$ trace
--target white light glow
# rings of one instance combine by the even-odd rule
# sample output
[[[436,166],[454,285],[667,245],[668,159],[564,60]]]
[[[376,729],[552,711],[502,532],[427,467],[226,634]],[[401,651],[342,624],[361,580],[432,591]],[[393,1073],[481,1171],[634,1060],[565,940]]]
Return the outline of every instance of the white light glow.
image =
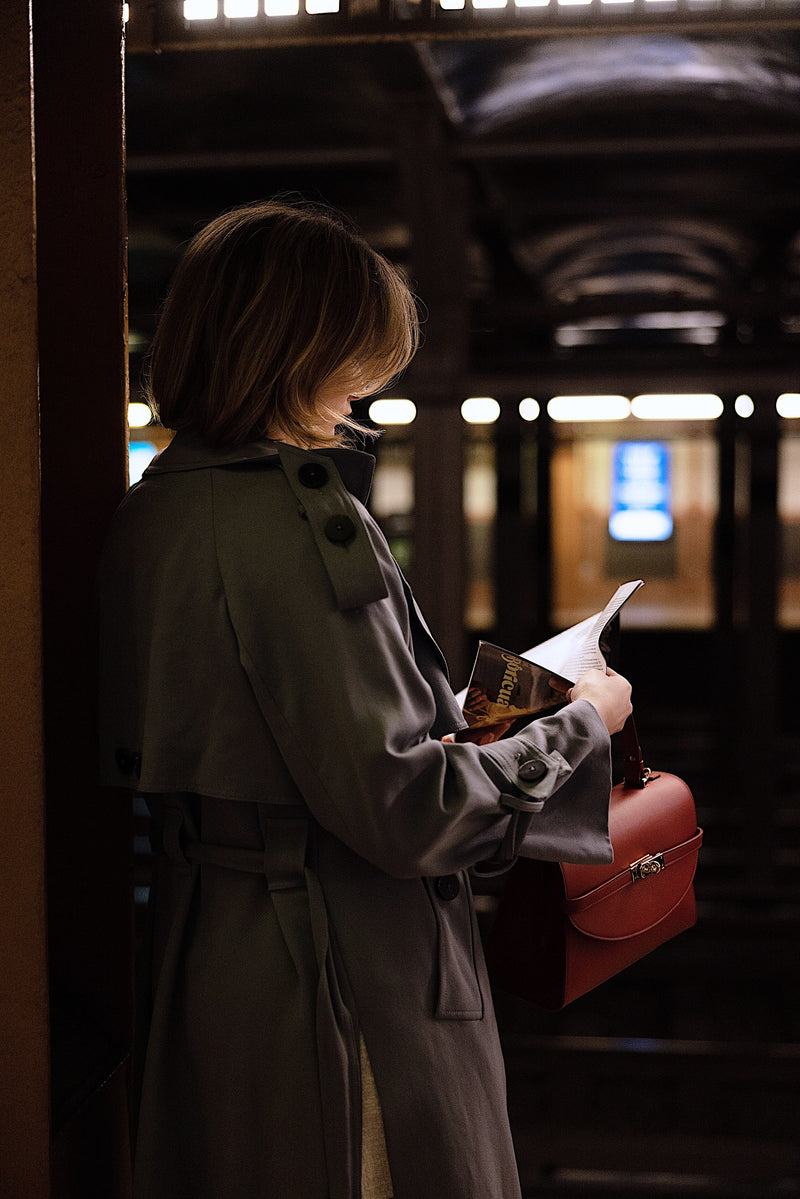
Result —
[[[636,418],[644,420],[711,420],[719,418],[724,410],[721,398],[712,394],[644,394],[634,398],[631,405],[632,413]]]
[[[754,404],[752,399],[749,395],[743,394],[737,397],[734,403],[735,413],[742,418],[748,418],[752,416],[754,411]]]
[[[519,403],[519,413],[522,419],[528,422],[536,421],[540,413],[540,405],[533,397],[526,397]]]
[[[265,12],[268,17],[293,16],[298,14],[299,10],[299,0],[265,0],[264,7]]]
[[[474,9],[490,9],[505,8],[506,6],[507,0],[472,0],[472,5]]]
[[[614,539],[620,541],[665,541],[671,536],[673,529],[673,521],[671,515],[665,511],[642,509],[631,509],[614,512],[609,520],[609,532]]]
[[[123,23],[126,24],[128,23],[130,14],[130,8],[128,3],[123,3],[122,9],[123,19]]]
[[[493,397],[470,397],[463,402],[461,409],[462,418],[469,424],[493,424],[500,416],[500,405]]]
[[[465,0],[439,0],[439,6],[444,10],[450,10],[463,9],[465,6]]]
[[[548,403],[547,410],[551,419],[558,422],[613,421],[626,419],[630,414],[630,402],[626,397],[614,395],[596,395],[574,396],[565,395],[553,397]]]
[[[800,418],[800,393],[783,393],[778,398],[776,402],[776,407],[779,415],[786,419],[795,419]]]
[[[152,413],[150,408],[147,404],[140,402],[134,402],[129,404],[128,409],[128,423],[130,428],[141,428],[147,426],[152,421]]]
[[[515,0],[515,4],[517,8],[538,7],[548,7],[550,0]]]
[[[258,15],[258,0],[224,0],[223,11],[225,16],[229,18],[246,18],[253,17]]]
[[[190,20],[207,20],[216,19],[218,15],[218,0],[184,0],[183,10],[185,19]]]
[[[591,0],[558,0],[559,7],[564,6],[576,6],[581,5],[585,6],[591,3]]]
[[[368,411],[370,420],[379,425],[406,425],[412,423],[416,416],[416,405],[409,399],[395,399],[385,398],[376,400],[371,403]]]
[[[306,12],[312,15],[327,13],[335,13],[339,11],[339,0],[306,0]]]

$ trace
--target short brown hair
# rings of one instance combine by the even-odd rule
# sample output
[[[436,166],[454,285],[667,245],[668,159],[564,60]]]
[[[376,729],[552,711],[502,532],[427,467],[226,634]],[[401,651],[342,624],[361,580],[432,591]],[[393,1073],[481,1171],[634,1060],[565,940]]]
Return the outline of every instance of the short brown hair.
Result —
[[[166,428],[195,428],[208,444],[222,446],[267,437],[270,428],[301,444],[332,444],[342,439],[321,431],[314,396],[330,378],[349,366],[360,373],[366,394],[380,390],[407,365],[417,348],[419,328],[415,300],[398,270],[368,244],[340,213],[304,202],[265,201],[228,211],[203,228],[189,243],[167,295],[151,350],[147,387],[148,399]]]

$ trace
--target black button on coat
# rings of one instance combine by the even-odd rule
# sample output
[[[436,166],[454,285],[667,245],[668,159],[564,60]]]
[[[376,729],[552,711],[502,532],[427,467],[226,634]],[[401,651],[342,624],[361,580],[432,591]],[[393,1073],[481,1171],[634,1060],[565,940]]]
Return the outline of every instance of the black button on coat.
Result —
[[[593,706],[581,701],[493,746],[441,743],[441,735],[463,725],[441,657],[378,528],[363,506],[372,460],[352,450],[313,453],[265,442],[214,452],[180,433],[125,499],[114,522],[100,579],[102,781],[124,787],[135,785],[116,749],[136,755],[139,781],[161,828],[164,845],[155,878],[152,1010],[137,1146],[136,1199],[360,1199],[360,1037],[367,1046],[382,1110],[395,1199],[518,1199],[519,1188],[506,1111],[504,1071],[467,874],[478,862],[501,870],[517,851],[554,860],[609,861],[607,814],[610,781],[608,736]],[[345,544],[329,541],[326,522],[344,515],[355,531]],[[521,761],[543,766],[535,782],[518,776]]]

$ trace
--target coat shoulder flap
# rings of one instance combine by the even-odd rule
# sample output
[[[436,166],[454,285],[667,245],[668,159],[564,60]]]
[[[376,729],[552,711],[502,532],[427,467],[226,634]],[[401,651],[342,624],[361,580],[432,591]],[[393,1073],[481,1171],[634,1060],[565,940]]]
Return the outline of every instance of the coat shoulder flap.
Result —
[[[297,501],[298,520],[306,521],[333,590],[338,609],[342,611],[356,608],[387,597],[388,587],[359,509],[342,480],[336,465],[331,458],[279,443],[278,449],[281,471]],[[292,532],[288,528],[285,533],[293,541]]]

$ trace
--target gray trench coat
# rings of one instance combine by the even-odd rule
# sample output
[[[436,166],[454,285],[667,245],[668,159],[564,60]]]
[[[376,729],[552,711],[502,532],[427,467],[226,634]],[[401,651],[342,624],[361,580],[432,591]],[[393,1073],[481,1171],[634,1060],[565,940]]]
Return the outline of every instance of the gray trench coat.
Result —
[[[504,870],[518,852],[551,860],[608,861],[609,737],[594,707],[582,700],[492,746],[442,743],[441,735],[463,725],[442,660],[382,535],[364,507],[372,472],[372,457],[352,450],[307,452],[276,443],[253,443],[231,451],[209,450],[189,434],[179,434],[126,496],[113,524],[100,579],[100,691],[102,778],[106,784],[136,789],[148,799],[160,837],[153,891],[151,1016],[140,1113],[136,1173],[137,1199],[360,1199],[361,1042],[367,1047],[380,1100],[394,1199],[519,1199],[519,1186],[506,1111],[504,1072],[467,872]]]

